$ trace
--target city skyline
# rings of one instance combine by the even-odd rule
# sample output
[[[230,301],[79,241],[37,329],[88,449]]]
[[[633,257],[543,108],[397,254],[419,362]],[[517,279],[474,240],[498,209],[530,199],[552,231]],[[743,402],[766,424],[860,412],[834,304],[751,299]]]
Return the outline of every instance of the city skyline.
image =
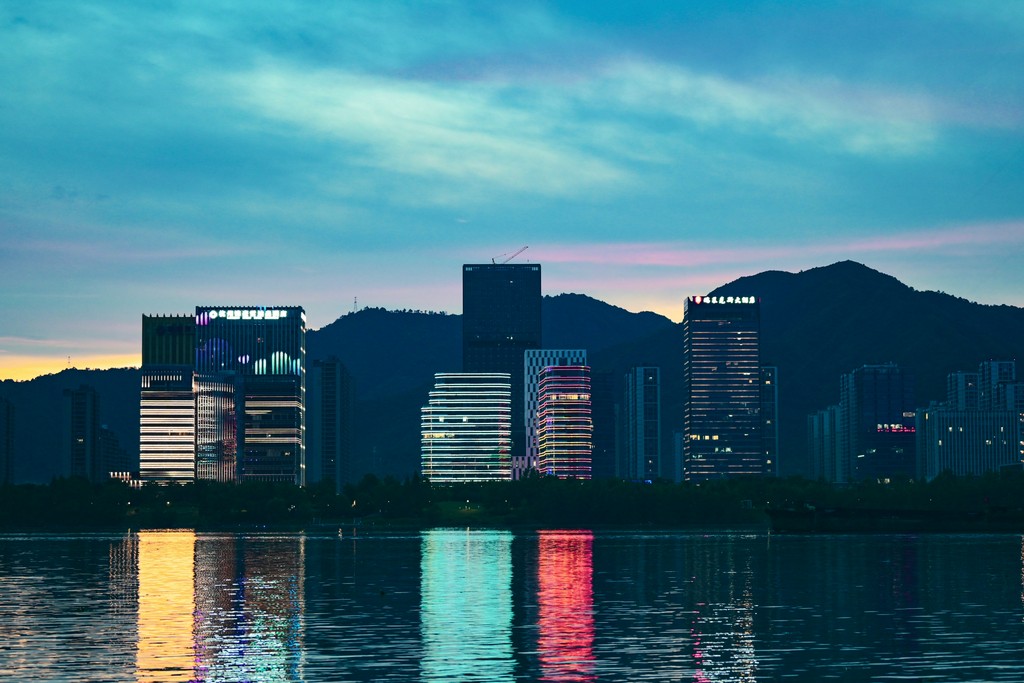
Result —
[[[652,310],[679,322],[685,298],[764,270],[798,271],[852,258],[919,289],[944,291],[985,304],[1024,305],[1018,269],[1024,250],[1024,166],[1024,90],[1017,76],[1024,64],[1024,10],[1011,3],[903,3],[897,6],[862,6],[831,2],[802,6],[753,2],[688,6],[657,2],[627,9],[615,3],[550,2],[492,8],[442,2],[278,6],[177,8],[114,6],[104,2],[13,4],[1,8],[0,107],[0,317],[0,378],[24,379],[69,368],[139,366],[139,315],[187,309],[196,301],[293,302],[305,306],[315,330],[362,306],[460,312],[459,264],[499,262],[529,244],[513,263],[542,263],[545,295],[578,291],[632,311]]]

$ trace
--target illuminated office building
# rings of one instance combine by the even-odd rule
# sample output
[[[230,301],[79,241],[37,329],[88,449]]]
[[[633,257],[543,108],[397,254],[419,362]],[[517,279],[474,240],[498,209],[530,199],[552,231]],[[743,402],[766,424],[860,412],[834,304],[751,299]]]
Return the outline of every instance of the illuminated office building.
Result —
[[[143,482],[162,483],[189,483],[195,480],[195,451],[196,423],[194,374],[191,367],[175,366],[144,366],[142,370],[140,408],[139,477]]]
[[[625,376],[625,399],[624,404],[626,435],[626,459],[628,470],[625,477],[634,481],[652,481],[661,475],[661,391],[660,368],[651,366],[638,366],[630,369]]]
[[[536,470],[538,466],[537,460],[539,452],[538,437],[538,420],[540,371],[546,366],[581,366],[587,364],[587,355],[584,349],[559,350],[553,349],[532,349],[524,351],[524,402],[525,406],[524,417],[526,441],[525,456],[520,458],[513,457],[513,479],[519,479],[529,470]]]
[[[524,353],[528,350],[541,348],[541,265],[523,264],[463,264],[463,372],[482,373],[508,373],[511,378],[511,417],[512,457],[520,462],[526,457],[527,438],[524,417]]]
[[[237,423],[236,384],[232,375],[195,375],[195,479],[226,483],[237,482]]]
[[[771,473],[765,456],[761,421],[760,304],[756,297],[694,296],[685,300],[683,327],[683,368],[685,393],[683,446],[684,476],[686,480],[697,481],[734,476],[761,476]]]
[[[195,478],[196,448],[195,371],[195,322],[192,315],[142,315],[142,362],[140,398],[139,479],[143,482],[167,484],[192,482]]]
[[[592,474],[592,427],[590,368],[583,366],[546,366],[539,371],[538,442],[538,470],[541,474],[567,478],[590,479]]]
[[[421,457],[423,477],[434,483],[451,483],[472,481],[511,480],[510,436],[511,414],[511,389],[509,373],[438,373],[427,403],[421,410]]]
[[[196,370],[200,375],[215,376],[229,373],[234,374],[240,396],[238,433],[237,478],[242,481],[290,482],[305,485],[305,412],[306,328],[305,314],[301,307],[221,307],[199,306],[195,312],[196,334]]]

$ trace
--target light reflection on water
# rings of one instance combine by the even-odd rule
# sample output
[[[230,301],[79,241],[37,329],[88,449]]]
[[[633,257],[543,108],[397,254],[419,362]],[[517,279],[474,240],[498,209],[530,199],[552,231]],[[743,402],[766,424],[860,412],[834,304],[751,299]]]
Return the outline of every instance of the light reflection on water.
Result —
[[[420,533],[364,536],[211,534],[182,531],[108,535],[5,535],[0,545],[0,681],[456,681],[483,680],[614,681],[931,680],[1024,681],[1024,538],[1017,536],[799,536],[602,533],[559,531],[515,534],[496,530],[437,529]]]
[[[514,666],[512,640],[511,548],[513,536],[509,531],[439,530],[424,531],[422,542],[421,577],[421,623],[423,650],[421,669],[423,681],[514,681]]]
[[[540,531],[538,541],[537,581],[538,621],[538,657],[542,674],[541,681],[595,681],[593,643],[594,639],[592,550],[593,533],[585,531]]]

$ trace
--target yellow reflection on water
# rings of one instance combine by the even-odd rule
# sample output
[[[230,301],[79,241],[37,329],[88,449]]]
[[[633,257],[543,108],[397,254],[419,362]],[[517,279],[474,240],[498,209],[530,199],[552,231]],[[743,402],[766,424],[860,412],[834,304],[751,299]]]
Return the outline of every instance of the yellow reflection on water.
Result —
[[[136,656],[136,678],[139,683],[159,683],[167,681],[187,681],[193,678],[194,651],[193,647],[194,563],[195,533],[191,531],[143,531],[138,534],[138,638]]]

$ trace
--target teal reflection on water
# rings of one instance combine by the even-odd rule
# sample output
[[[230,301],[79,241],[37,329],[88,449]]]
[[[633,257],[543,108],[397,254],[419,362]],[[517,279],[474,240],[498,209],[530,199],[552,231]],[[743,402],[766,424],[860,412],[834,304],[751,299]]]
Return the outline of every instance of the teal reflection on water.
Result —
[[[422,532],[421,575],[421,632],[423,647],[421,678],[425,681],[504,681],[513,679],[514,669],[512,634],[512,533],[507,531],[434,529]]]

